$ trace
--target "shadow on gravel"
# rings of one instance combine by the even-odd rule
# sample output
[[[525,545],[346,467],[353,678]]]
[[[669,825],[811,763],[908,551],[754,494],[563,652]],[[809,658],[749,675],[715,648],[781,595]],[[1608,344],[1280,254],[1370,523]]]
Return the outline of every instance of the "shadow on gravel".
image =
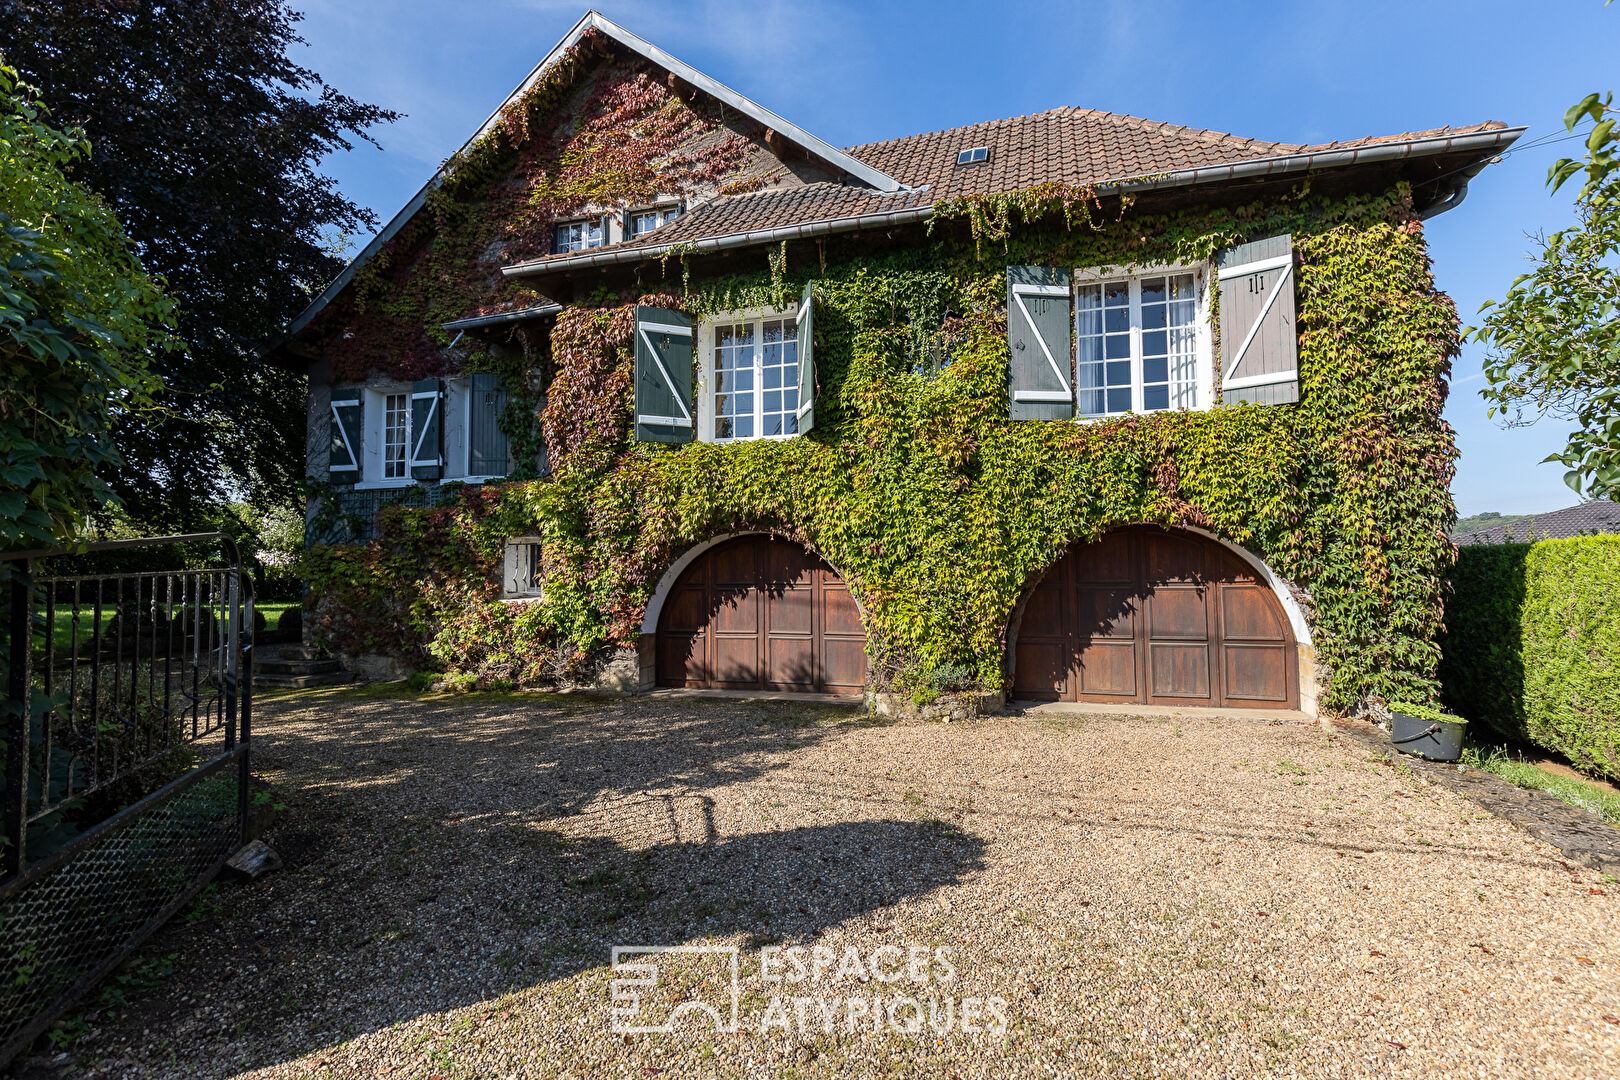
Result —
[[[743,935],[753,944],[811,939],[830,927],[950,883],[981,866],[985,843],[933,818],[884,819],[786,828],[772,827],[768,809],[727,808],[725,786],[762,777],[778,766],[770,754],[811,744],[861,715],[843,708],[762,702],[408,699],[336,694],[268,704],[256,747],[257,766],[282,782],[288,808],[267,838],[287,859],[287,868],[256,883],[224,889],[215,915],[193,925],[177,919],[142,950],[142,955],[180,954],[168,983],[113,1014],[96,1017],[59,1075],[229,1076],[291,1059],[387,1026],[608,966],[612,944],[674,944]],[[715,827],[717,805],[731,823],[730,836]],[[606,1023],[607,977],[598,1004]]]

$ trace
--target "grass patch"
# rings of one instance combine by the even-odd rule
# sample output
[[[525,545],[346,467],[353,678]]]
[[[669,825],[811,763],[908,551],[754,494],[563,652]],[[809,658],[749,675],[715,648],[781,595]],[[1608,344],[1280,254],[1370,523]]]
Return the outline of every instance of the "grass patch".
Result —
[[[1620,825],[1620,796],[1586,782],[1547,771],[1500,746],[1484,748],[1469,746],[1463,749],[1462,763],[1494,774],[1522,788],[1543,791],[1569,804],[1594,813],[1612,825]]]

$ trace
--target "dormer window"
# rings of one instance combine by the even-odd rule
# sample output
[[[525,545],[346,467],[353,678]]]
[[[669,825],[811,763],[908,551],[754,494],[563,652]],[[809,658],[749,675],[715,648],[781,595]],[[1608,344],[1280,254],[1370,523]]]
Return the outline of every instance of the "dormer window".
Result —
[[[957,165],[985,162],[988,156],[988,146],[981,146],[960,151],[957,160]]]
[[[679,204],[642,210],[632,210],[627,216],[627,239],[637,239],[681,215]]]
[[[557,223],[555,227],[552,250],[555,255],[603,247],[607,240],[606,221],[602,217],[578,221]]]

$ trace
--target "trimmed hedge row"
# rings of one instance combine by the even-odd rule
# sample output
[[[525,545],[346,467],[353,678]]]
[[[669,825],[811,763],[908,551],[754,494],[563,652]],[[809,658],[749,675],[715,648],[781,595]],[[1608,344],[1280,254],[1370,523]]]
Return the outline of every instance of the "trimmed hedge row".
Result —
[[[1564,755],[1583,769],[1620,779],[1620,535],[1602,535],[1517,544],[1462,547],[1454,572],[1439,670],[1444,701],[1454,711],[1505,736],[1523,740]]]

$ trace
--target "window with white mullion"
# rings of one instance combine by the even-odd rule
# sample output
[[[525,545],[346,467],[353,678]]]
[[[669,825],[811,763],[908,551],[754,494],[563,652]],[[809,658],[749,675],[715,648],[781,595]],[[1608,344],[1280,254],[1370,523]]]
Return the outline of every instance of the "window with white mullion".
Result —
[[[383,431],[383,479],[400,479],[406,476],[406,455],[409,425],[409,396],[405,394],[387,394],[384,400]]]
[[[1134,398],[1131,283],[1127,280],[1079,284],[1077,288],[1077,403],[1079,414],[1086,416],[1116,415],[1132,410]]]
[[[1076,406],[1080,416],[1111,416],[1126,413],[1197,407],[1198,348],[1196,275],[1184,272],[1078,283],[1076,287]]]
[[[713,365],[713,436],[716,441],[787,437],[798,433],[798,390],[797,325],[794,319],[788,317],[714,326]]]

